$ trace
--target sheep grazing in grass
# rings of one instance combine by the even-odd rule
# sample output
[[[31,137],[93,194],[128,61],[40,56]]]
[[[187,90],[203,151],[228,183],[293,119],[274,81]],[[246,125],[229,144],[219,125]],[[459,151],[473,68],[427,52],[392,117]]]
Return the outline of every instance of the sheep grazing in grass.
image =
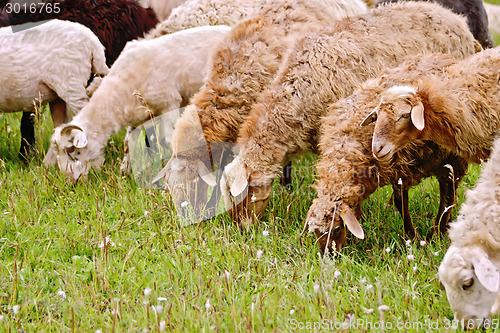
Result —
[[[99,39],[105,48],[106,62],[110,67],[119,55],[128,41],[142,37],[159,22],[153,10],[148,8],[143,8],[134,0],[52,0],[43,5],[41,1],[11,1],[12,4],[20,4],[20,10],[14,11],[13,7],[11,13],[7,13],[8,7],[0,8],[0,26],[16,25],[29,22],[35,22],[53,19],[65,20],[79,23],[89,28]],[[34,126],[31,112],[25,112],[21,120],[21,133],[22,139],[21,154],[23,158],[34,143]],[[31,4],[37,5],[36,10],[32,10]],[[58,107],[54,101],[50,107]],[[27,10],[22,5],[28,3]]]
[[[470,29],[476,39],[481,44],[484,49],[494,47],[493,40],[488,28],[488,22],[489,16],[485,10],[486,4],[483,4],[483,0],[431,0],[451,10],[456,13],[466,17]],[[388,3],[404,1],[416,1],[414,0],[382,0],[378,2],[376,6],[379,6]],[[430,1],[428,0],[419,0],[422,1]]]
[[[83,110],[69,123],[56,128],[51,140],[51,146],[57,153],[57,162],[61,170],[75,182],[81,176],[86,177],[90,167],[100,167],[104,159],[104,150],[110,136],[115,134],[125,126],[138,125],[153,117],[180,107],[200,88],[206,75],[211,52],[231,29],[226,26],[214,26],[189,29],[153,40],[134,41],[128,44]]]
[[[169,17],[164,21],[159,24],[148,34],[146,38],[154,38],[187,28],[204,25],[226,25],[233,26],[243,20],[259,14],[263,8],[272,8],[286,10],[287,6],[287,1],[272,0],[187,0],[186,2],[174,9]],[[315,0],[311,1],[301,0],[304,5],[315,6],[323,11],[325,17],[338,18],[338,13],[345,13],[345,15],[356,15],[365,12],[367,9],[366,5],[360,0]]]
[[[70,113],[77,114],[89,101],[86,89],[87,83],[92,75],[104,76],[109,72],[105,62],[104,48],[92,31],[80,24],[61,20],[53,20],[46,23],[16,33],[12,33],[11,27],[2,28],[0,35],[0,87],[0,112],[33,111],[35,106],[50,103],[52,118],[56,127],[69,120]],[[21,141],[21,153],[25,155],[27,148]]]
[[[396,65],[408,54],[443,52],[462,58],[474,53],[476,43],[464,18],[439,5],[422,2],[407,2],[393,4],[374,9],[368,14],[339,21],[323,31],[302,38],[288,54],[276,77],[259,99],[259,103],[254,106],[242,127],[238,141],[240,151],[236,160],[225,168],[224,173],[226,188],[222,189],[226,203],[233,219],[244,225],[262,216],[271,192],[273,179],[277,177],[281,169],[293,157],[304,151],[316,151],[321,117],[326,115],[328,105],[351,94],[365,79],[377,76],[383,68]],[[247,189],[249,194],[236,207],[234,198],[242,194]]]
[[[171,15],[172,10],[186,2],[186,0],[140,0],[139,2],[142,6],[146,8],[150,7],[155,11],[156,15],[160,21],[166,20]]]
[[[468,190],[456,221],[450,224],[449,237],[452,242],[439,267],[439,278],[445,289],[450,304],[456,319],[463,320],[466,328],[472,328],[478,325],[484,319],[489,318],[490,314],[495,315],[500,315],[499,273],[500,265],[500,148],[500,139],[495,139],[493,146],[490,159],[484,166],[474,189]]]
[[[480,52],[456,64],[444,68],[440,73],[431,73],[414,82],[402,85],[395,85],[384,90],[378,98],[379,105],[373,110],[371,120],[376,122],[372,144],[373,155],[382,160],[390,159],[394,153],[412,142],[432,141],[471,162],[477,162],[488,158],[492,143],[500,128],[500,87],[498,82],[500,77],[500,47]]]
[[[371,155],[371,141],[373,126],[359,127],[360,123],[378,103],[376,96],[387,86],[412,81],[428,73],[441,71],[442,67],[458,62],[452,56],[443,54],[410,58],[394,69],[384,70],[379,78],[368,80],[350,96],[330,106],[327,116],[322,120],[320,145],[321,159],[317,166],[319,178],[316,187],[318,196],[313,202],[307,215],[306,222],[310,231],[316,234],[321,249],[334,248],[339,252],[346,238],[349,229],[355,236],[363,238],[362,226],[357,221],[361,213],[361,203],[380,186],[392,184],[394,203],[403,217],[405,235],[415,237],[416,233],[409,214],[408,189],[427,177],[435,176],[439,182],[440,192],[440,205],[434,221],[434,232],[444,233],[451,218],[451,208],[455,203],[455,191],[460,181],[467,171],[467,164],[464,160],[432,143],[427,142],[417,145],[413,145],[401,151],[389,161],[379,161]]]
[[[220,154],[212,149],[210,158],[206,142],[235,142],[241,125],[257,98],[272,80],[282,62],[286,50],[292,46],[295,39],[309,32],[318,31],[336,19],[345,17],[357,9],[367,10],[365,6],[360,6],[355,1],[351,1],[353,8],[348,9],[344,0],[332,0],[328,7],[338,9],[334,15],[325,9],[321,9],[322,0],[318,2],[289,0],[269,3],[258,16],[238,23],[216,53],[206,82],[199,92],[195,95],[176,125],[173,142],[173,157],[156,178],[163,178],[176,201],[182,202],[187,200],[199,185],[201,180],[206,180],[204,169],[200,169],[201,163],[208,169],[212,169],[212,160],[219,160]],[[190,186],[186,180],[193,180]],[[202,156],[208,157],[200,162]],[[201,127],[203,131],[197,131]]]

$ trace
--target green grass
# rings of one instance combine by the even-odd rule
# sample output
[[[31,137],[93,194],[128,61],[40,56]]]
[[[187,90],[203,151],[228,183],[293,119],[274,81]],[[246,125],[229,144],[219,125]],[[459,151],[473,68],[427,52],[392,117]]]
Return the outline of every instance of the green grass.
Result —
[[[391,193],[389,188],[380,189],[364,203],[366,240],[350,239],[342,254],[335,258],[322,258],[313,235],[301,234],[304,218],[315,193],[310,187],[313,182],[313,156],[304,157],[294,165],[294,194],[285,194],[277,184],[267,213],[259,223],[246,232],[238,231],[227,216],[219,216],[204,223],[180,228],[169,203],[161,191],[138,188],[132,178],[119,176],[123,132],[114,137],[107,151],[107,161],[102,171],[92,172],[87,183],[71,184],[55,169],[41,165],[42,154],[35,154],[29,165],[24,165],[17,159],[19,116],[3,115],[0,121],[0,315],[0,330],[21,331],[129,331],[158,330],[164,326],[167,331],[292,331],[296,328],[335,328],[350,319],[364,321],[357,328],[377,327],[382,320],[396,327],[399,322],[409,325],[445,325],[452,315],[444,294],[439,288],[436,271],[447,246],[447,240],[433,240],[423,247],[417,242],[406,245],[400,216],[385,206]],[[428,179],[410,192],[411,214],[420,233],[429,234],[438,199],[436,180]],[[40,139],[40,151],[49,144],[50,122],[46,111],[41,122],[45,133]],[[463,189],[472,186],[479,172],[479,167],[473,167],[459,190],[463,201]]]

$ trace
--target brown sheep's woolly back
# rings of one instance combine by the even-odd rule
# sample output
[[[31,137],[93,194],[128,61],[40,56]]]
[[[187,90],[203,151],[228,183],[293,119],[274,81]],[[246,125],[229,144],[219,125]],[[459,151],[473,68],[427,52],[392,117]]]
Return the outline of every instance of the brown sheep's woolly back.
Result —
[[[330,229],[333,213],[337,209],[337,214],[333,220],[334,226],[343,226],[339,218],[343,203],[355,210],[359,209],[362,202],[379,187],[390,184],[395,191],[406,190],[417,184],[424,178],[434,175],[440,183],[441,199],[439,210],[435,220],[435,231],[439,229],[443,232],[451,218],[449,207],[455,203],[455,190],[467,169],[467,162],[429,142],[418,145],[413,145],[401,151],[388,162],[380,162],[371,155],[371,136],[373,132],[373,126],[363,127],[358,126],[362,121],[378,104],[378,94],[386,87],[395,84],[402,84],[416,80],[427,73],[441,71],[443,67],[457,62],[449,55],[438,54],[421,57],[411,58],[396,68],[384,71],[380,77],[366,82],[348,98],[341,100],[330,107],[321,127],[321,139],[319,144],[321,159],[317,167],[319,176],[316,187],[318,197],[313,202],[308,214],[307,221],[310,231],[314,231],[319,238],[319,242],[322,247],[326,246],[327,233]],[[331,234],[329,239],[335,241],[338,248],[339,237]],[[444,165],[451,165],[451,169]]]
[[[241,149],[240,154],[241,167],[246,169],[247,183],[254,187],[270,187],[272,182],[279,174],[282,167],[294,156],[303,151],[315,151],[319,136],[320,117],[326,115],[328,105],[347,96],[364,81],[379,74],[383,68],[396,65],[407,55],[419,53],[432,53],[441,52],[453,54],[460,59],[475,53],[475,41],[464,18],[453,13],[449,10],[432,3],[409,2],[389,5],[373,10],[368,14],[345,19],[318,33],[314,33],[298,41],[281,68],[273,82],[264,92],[243,125],[237,142]],[[229,179],[235,179],[228,175],[229,170],[226,174]]]

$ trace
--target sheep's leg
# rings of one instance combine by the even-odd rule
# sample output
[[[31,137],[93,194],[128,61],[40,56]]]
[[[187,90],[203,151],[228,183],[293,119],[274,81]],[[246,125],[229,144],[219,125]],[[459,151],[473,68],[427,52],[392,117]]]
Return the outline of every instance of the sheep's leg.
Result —
[[[394,204],[400,213],[403,219],[404,227],[405,234],[410,238],[414,238],[418,236],[418,235],[412,223],[411,218],[409,212],[409,208],[408,189],[402,188],[399,186],[393,186],[393,192]]]
[[[57,99],[49,103],[51,115],[55,128],[61,125],[69,122],[69,116],[67,110],[67,106],[65,102],[61,99]],[[55,166],[57,161],[56,158],[57,154],[51,144],[45,156],[43,161],[44,165],[49,166]]]
[[[293,190],[291,173],[292,169],[292,163],[291,161],[284,167],[283,168],[283,173],[281,179],[281,184],[286,190],[290,192]]]
[[[21,144],[20,148],[19,157],[21,160],[26,161],[30,150],[34,147],[35,139],[34,122],[34,118],[31,116],[33,112],[32,111],[28,112],[23,112],[20,128],[21,134]]]
[[[468,164],[461,158],[454,156],[449,163],[443,165],[443,167],[436,173],[436,177],[439,183],[440,195],[440,203],[438,211],[434,221],[433,233],[445,234],[448,228],[448,225],[452,218],[452,208],[456,202],[456,189],[461,180],[464,176],[467,170]]]

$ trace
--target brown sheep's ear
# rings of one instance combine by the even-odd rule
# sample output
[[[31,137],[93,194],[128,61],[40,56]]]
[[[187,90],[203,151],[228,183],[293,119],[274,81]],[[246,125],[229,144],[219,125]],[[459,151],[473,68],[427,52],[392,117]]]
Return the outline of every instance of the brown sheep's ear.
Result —
[[[376,121],[377,119],[377,108],[376,108],[371,112],[369,113],[361,123],[360,126],[366,126]]]
[[[494,265],[487,257],[481,255],[475,259],[479,259],[474,264],[474,272],[478,278],[479,282],[488,290],[495,293],[499,290],[500,278],[498,270]]]
[[[236,197],[239,195],[246,189],[248,185],[248,181],[246,171],[244,168],[239,168],[238,172],[235,176],[230,187],[231,196]]]
[[[205,183],[212,187],[216,186],[216,181],[214,177],[205,165],[201,160],[197,159],[195,163],[196,163],[197,171],[200,176]]]
[[[424,116],[424,107],[421,101],[418,101],[418,104],[417,104],[412,107],[411,114],[411,120],[413,124],[419,131],[423,130],[425,125]]]
[[[346,203],[342,203],[342,217],[344,222],[347,227],[351,232],[353,235],[360,239],[364,239],[364,232],[355,215],[351,208]]]

